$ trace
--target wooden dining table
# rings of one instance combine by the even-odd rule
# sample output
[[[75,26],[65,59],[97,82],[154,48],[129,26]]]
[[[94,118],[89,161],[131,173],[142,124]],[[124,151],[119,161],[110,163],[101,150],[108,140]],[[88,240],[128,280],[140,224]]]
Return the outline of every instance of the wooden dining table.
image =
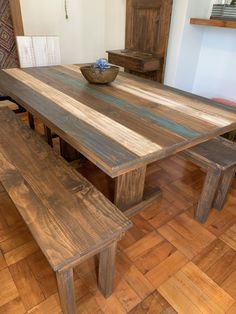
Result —
[[[129,216],[144,208],[161,196],[160,190],[156,190],[148,196],[144,195],[145,177],[147,165],[151,163],[172,155],[222,134],[236,129],[236,109],[226,105],[154,82],[140,78],[121,72],[113,83],[106,85],[96,85],[90,84],[83,78],[78,65],[59,66],[19,69],[0,70],[0,88],[32,114],[40,118],[46,126],[56,132],[61,139],[70,145],[112,178],[115,178],[114,203]]]

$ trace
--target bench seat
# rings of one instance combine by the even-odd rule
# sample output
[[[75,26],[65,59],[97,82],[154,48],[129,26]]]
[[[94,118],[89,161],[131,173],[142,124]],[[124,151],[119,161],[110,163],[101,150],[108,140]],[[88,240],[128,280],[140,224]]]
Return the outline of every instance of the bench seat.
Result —
[[[218,137],[209,141],[195,146],[180,153],[183,157],[191,161],[201,167],[207,170],[207,174],[196,212],[196,217],[199,222],[204,223],[208,216],[209,210],[213,207],[220,211],[224,206],[228,192],[235,174],[236,168],[236,143],[228,140],[222,137]]]
[[[104,295],[108,296],[111,292],[111,278],[114,271],[113,266],[116,243],[124,233],[132,224],[125,216],[90,183],[59,156],[53,152],[50,146],[45,143],[43,139],[25,125],[8,109],[0,109],[0,180],[6,190],[13,201],[54,271],[56,270],[61,301],[64,313],[74,313],[74,306],[72,306],[66,300],[71,298],[67,288],[71,290],[73,276],[72,267],[95,254],[100,253],[100,274],[99,285]]]

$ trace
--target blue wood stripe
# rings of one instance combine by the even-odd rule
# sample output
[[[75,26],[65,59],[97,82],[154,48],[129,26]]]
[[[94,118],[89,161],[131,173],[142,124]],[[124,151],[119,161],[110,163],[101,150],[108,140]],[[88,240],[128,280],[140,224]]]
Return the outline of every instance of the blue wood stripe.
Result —
[[[219,102],[214,101],[210,99],[194,94],[178,89],[168,86],[155,82],[155,86],[156,84],[160,90],[161,89],[164,91],[169,91],[174,92],[179,95],[182,96],[192,98],[190,99],[201,101],[208,105],[212,107],[216,107],[220,109],[235,113],[236,113],[236,107],[231,106],[229,105],[225,105]],[[138,81],[143,84],[147,85],[147,80],[140,77],[135,77],[135,80]],[[129,79],[132,79],[131,75],[126,73],[125,72],[125,76],[121,71],[121,74],[119,74],[125,78],[127,78],[127,76],[130,76]],[[155,87],[154,84],[154,82],[149,82],[154,85],[152,86]]]
[[[14,94],[19,98],[21,104],[28,104],[33,110],[37,112],[43,117],[45,117],[61,130],[66,130],[69,135],[88,150],[93,152],[102,162],[101,164],[109,165],[111,171],[117,167],[122,166],[120,165],[131,163],[137,160],[138,156],[103,134],[85,122],[76,118],[70,113],[63,109],[55,103],[44,96],[36,92],[22,82],[17,80],[1,71],[0,74],[1,86],[7,91],[9,86],[11,86],[13,95],[11,95],[14,99]]]
[[[228,111],[233,113],[236,114],[236,107],[231,106],[229,105],[225,105],[221,103],[218,102],[212,103],[212,101],[210,101],[207,103],[211,106],[216,107],[220,109]]]
[[[55,78],[59,80],[64,83],[69,83],[69,85],[78,88],[83,91],[89,94],[94,96],[99,99],[117,107],[118,108],[123,109],[137,116],[150,122],[163,127],[185,138],[195,138],[201,135],[201,133],[189,128],[183,126],[166,118],[157,116],[156,114],[146,109],[130,103],[126,101],[113,96],[108,95],[95,89],[92,85],[90,85],[72,77],[64,73],[54,70],[47,68],[43,68],[39,69],[50,77]]]

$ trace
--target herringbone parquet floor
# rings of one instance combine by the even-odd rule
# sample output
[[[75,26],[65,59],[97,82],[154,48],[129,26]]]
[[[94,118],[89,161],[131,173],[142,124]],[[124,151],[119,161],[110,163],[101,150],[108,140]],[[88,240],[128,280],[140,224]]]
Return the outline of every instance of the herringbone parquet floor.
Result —
[[[152,164],[148,169],[147,186],[161,186],[163,191],[163,198],[160,203],[152,206],[132,219],[134,226],[121,241],[118,247],[114,294],[106,300],[97,289],[96,280],[97,259],[92,259],[75,269],[75,281],[78,313],[112,313],[116,314],[123,313],[141,314],[148,313],[156,314],[161,313],[182,313],[186,314],[199,313],[221,313],[236,314],[236,179],[234,182],[224,210],[220,213],[213,209],[205,226],[201,225],[193,219],[193,210],[198,198],[204,178],[204,173],[194,165],[178,157],[174,156],[158,163]],[[61,313],[54,274],[8,196],[0,185],[0,314],[14,314],[29,313],[56,314]],[[75,167],[106,194],[112,193],[112,181],[100,171],[86,161],[73,163]]]

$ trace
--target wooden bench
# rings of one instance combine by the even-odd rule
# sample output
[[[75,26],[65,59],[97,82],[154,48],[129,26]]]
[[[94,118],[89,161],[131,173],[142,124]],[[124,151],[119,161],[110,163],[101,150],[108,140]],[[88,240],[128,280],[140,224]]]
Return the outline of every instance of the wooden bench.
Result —
[[[98,284],[101,291],[105,297],[111,295],[114,270],[116,244],[126,230],[130,228],[132,224],[123,214],[82,176],[65,162],[62,158],[54,153],[50,146],[45,143],[37,134],[25,125],[8,109],[0,109],[0,180],[6,190],[16,206],[31,232],[56,274],[59,292],[63,313],[75,313],[75,301],[73,281],[73,266],[100,252]]]
[[[186,158],[201,167],[207,170],[207,173],[200,199],[197,207],[195,216],[199,222],[204,223],[207,219],[209,211],[212,207],[220,211],[223,209],[229,189],[236,171],[236,144],[221,137],[218,137],[214,139],[198,145],[181,153]]]

